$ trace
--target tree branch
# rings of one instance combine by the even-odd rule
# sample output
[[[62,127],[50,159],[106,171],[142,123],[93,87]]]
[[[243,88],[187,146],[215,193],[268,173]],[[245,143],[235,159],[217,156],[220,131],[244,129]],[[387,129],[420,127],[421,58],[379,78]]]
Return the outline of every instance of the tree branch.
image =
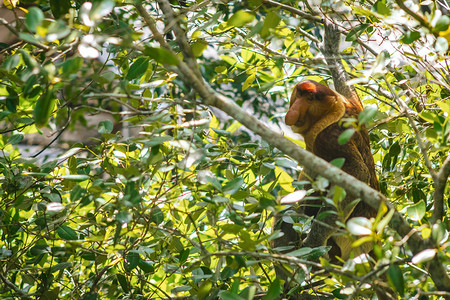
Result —
[[[433,195],[434,201],[433,214],[431,220],[432,223],[436,223],[438,220],[442,220],[445,214],[444,194],[447,181],[448,177],[450,174],[450,155],[445,160],[437,174],[435,179],[433,183],[435,189]]]
[[[19,288],[12,282],[6,278],[0,271],[0,278],[4,283],[7,287],[11,289],[21,297],[21,298],[26,299],[31,299],[31,297],[25,292]]]
[[[395,209],[382,194],[338,168],[300,147],[286,138],[282,135],[274,131],[255,117],[241,109],[233,100],[215,92],[198,76],[199,72],[191,69],[182,60],[177,67],[179,73],[186,84],[192,86],[202,99],[203,104],[221,109],[229,115],[268,142],[268,143],[294,159],[307,168],[312,169],[318,174],[329,180],[333,183],[342,187],[354,196],[361,199],[373,208],[378,209],[383,205],[394,212],[389,225],[396,230],[402,237],[411,234],[408,240],[408,244],[413,253],[416,254],[425,249],[436,247],[432,240],[423,240],[418,233],[413,230],[405,219]],[[434,282],[439,290],[450,291],[450,278],[445,268],[437,255],[429,262],[429,271]],[[168,24],[174,21],[172,14],[164,15]],[[166,0],[158,0],[166,5],[171,9],[169,2]],[[189,59],[196,59],[193,56]]]

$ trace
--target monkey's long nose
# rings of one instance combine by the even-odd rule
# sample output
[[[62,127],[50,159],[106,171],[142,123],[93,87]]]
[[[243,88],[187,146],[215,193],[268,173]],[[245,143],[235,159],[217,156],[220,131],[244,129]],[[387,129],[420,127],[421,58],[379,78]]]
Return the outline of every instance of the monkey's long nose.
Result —
[[[287,113],[286,112],[285,121],[286,125],[291,126],[296,124],[299,119],[299,118],[303,117],[302,110],[304,111],[307,107],[303,107],[307,104],[301,99],[295,99],[294,103],[292,105],[289,109]]]

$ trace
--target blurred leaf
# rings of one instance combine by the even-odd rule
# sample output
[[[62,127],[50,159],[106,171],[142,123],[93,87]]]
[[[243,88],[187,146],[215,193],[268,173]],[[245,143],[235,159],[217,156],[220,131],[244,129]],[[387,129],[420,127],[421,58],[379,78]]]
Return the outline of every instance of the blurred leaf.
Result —
[[[372,121],[373,121],[373,119],[377,113],[378,112],[377,108],[369,106],[368,107],[364,107],[366,108],[360,113],[358,117],[359,123],[363,124],[367,124]]]
[[[65,175],[61,176],[62,179],[71,180],[71,181],[80,182],[90,179],[88,175],[80,174],[73,174],[71,175]]]
[[[149,47],[146,46],[144,52],[145,54],[154,59],[158,62],[163,64],[174,65],[178,65],[179,61],[177,57],[169,51],[165,49],[161,48],[157,48]]]
[[[351,234],[359,236],[367,235],[371,235],[372,233],[372,224],[370,220],[366,218],[362,217],[355,217],[348,220],[346,226],[347,224],[347,228]]]
[[[342,168],[345,162],[345,158],[337,158],[335,159],[331,161],[330,160],[330,164],[331,164],[337,167],[338,168]]]
[[[78,238],[78,236],[76,232],[71,228],[65,225],[62,225],[57,228],[57,232],[60,237],[65,240],[77,240]]]
[[[126,224],[132,221],[132,214],[126,211],[122,211],[118,212],[115,219],[121,224]]]
[[[281,19],[274,11],[269,11],[264,20],[264,23],[261,30],[260,34],[263,39],[264,39],[268,38],[271,33],[271,29],[274,29],[279,23]]]
[[[358,37],[362,35],[366,29],[371,25],[367,24],[361,24],[351,29],[349,33],[347,35],[345,40],[348,41],[355,41]]]
[[[419,264],[424,263],[430,261],[436,256],[437,252],[437,250],[435,249],[425,249],[414,256],[411,261],[414,264]]]
[[[55,108],[56,102],[56,100],[52,91],[51,90],[47,90],[38,100],[34,109],[34,116],[35,124],[37,127],[41,127],[45,126],[48,122],[49,119]]]
[[[281,204],[289,204],[298,202],[302,200],[307,194],[308,193],[304,190],[300,190],[289,194],[283,197],[280,201]]]
[[[387,5],[387,1],[385,0],[378,0],[375,4],[374,9],[375,7],[376,12],[382,15],[387,16],[391,15],[391,12],[388,6]]]
[[[395,157],[399,155],[401,151],[400,143],[396,142],[389,148],[389,154],[391,157]]]
[[[243,85],[242,86],[242,91],[244,91],[250,87],[255,80],[256,79],[256,75],[255,74],[251,74],[253,75],[248,76]]]
[[[441,222],[433,224],[432,229],[432,237],[433,241],[435,241],[437,245],[439,245],[444,242],[447,241],[449,234],[446,228],[446,227],[445,223],[442,223]]]
[[[407,31],[404,35],[399,41],[405,44],[410,44],[414,42],[420,38],[421,36],[421,34],[417,31]]]
[[[129,272],[136,268],[138,266],[140,259],[139,253],[135,251],[131,251],[126,255],[127,271]]]
[[[92,8],[89,13],[89,16],[92,21],[96,21],[102,18],[110,13],[113,9],[115,5],[115,2],[111,0],[99,0],[101,1],[97,1],[93,2]]]
[[[253,14],[247,11],[241,10],[239,10],[232,16],[228,19],[227,24],[231,26],[240,27],[241,27],[253,21],[255,17]]]
[[[198,40],[192,44],[192,48],[194,56],[197,57],[201,56],[203,52],[207,48],[208,44],[205,40]]]
[[[231,291],[222,291],[219,295],[220,299],[225,300],[246,300],[238,295],[238,294],[230,292]]]
[[[341,145],[346,144],[352,137],[355,132],[355,129],[353,128],[348,128],[350,129],[347,129],[343,132],[342,132],[338,138],[338,143]]]
[[[403,274],[399,266],[394,264],[389,265],[388,273],[388,277],[389,281],[391,284],[400,295],[401,296],[405,295],[404,294],[404,287],[405,289]]]
[[[282,291],[282,287],[280,283],[280,279],[278,278],[276,278],[269,286],[267,293],[262,299],[265,300],[273,300],[278,299],[278,298]]]
[[[7,143],[13,145],[19,144],[23,139],[24,138],[24,134],[22,133],[16,133],[9,137]]]
[[[71,9],[71,4],[70,0],[50,0],[50,8],[54,17],[58,19],[59,18],[69,12],[70,7]]]
[[[416,221],[420,221],[425,215],[426,211],[426,205],[424,201],[422,200],[418,201],[420,202],[414,204],[407,207],[407,213],[412,219]]]
[[[26,16],[26,24],[28,28],[31,32],[36,32],[36,27],[40,25],[44,19],[44,15],[42,11],[37,7],[33,6],[28,9],[28,13]]]
[[[99,122],[98,127],[98,131],[100,134],[111,133],[113,130],[114,125],[113,124],[110,120],[107,120]]]
[[[240,177],[236,177],[225,185],[222,190],[225,194],[229,194],[232,195],[234,194],[240,189],[244,182],[244,179]]]
[[[450,17],[446,15],[444,15],[440,17],[436,23],[433,29],[433,31],[439,33],[437,32],[445,31],[449,28],[450,22]]]

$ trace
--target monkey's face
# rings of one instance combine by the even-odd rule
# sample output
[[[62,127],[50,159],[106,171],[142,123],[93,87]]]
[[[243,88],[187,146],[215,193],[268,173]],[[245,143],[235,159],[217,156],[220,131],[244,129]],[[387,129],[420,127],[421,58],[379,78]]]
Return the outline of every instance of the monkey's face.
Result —
[[[321,119],[334,109],[338,100],[338,96],[334,91],[327,87],[314,81],[308,80],[309,81],[304,81],[297,84],[294,89],[290,99],[290,107],[285,117],[285,123],[290,126],[294,132],[301,134],[308,132],[312,125],[316,124]]]

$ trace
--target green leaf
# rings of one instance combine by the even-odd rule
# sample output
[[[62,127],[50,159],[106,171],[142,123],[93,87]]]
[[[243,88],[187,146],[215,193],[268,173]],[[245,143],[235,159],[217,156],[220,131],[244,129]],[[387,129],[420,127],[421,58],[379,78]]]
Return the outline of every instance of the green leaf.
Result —
[[[206,295],[207,297],[212,287],[212,282],[209,280],[205,280],[199,287],[197,291],[197,295],[198,299],[205,299]]]
[[[393,264],[389,266],[388,273],[388,279],[391,284],[402,297],[404,294],[404,280],[402,272],[399,266],[394,264]]]
[[[91,292],[89,293],[88,293],[84,295],[79,299],[81,300],[97,300],[98,296],[97,298],[98,294],[96,293]]]
[[[425,215],[426,211],[426,205],[424,201],[422,200],[419,201],[419,202],[407,207],[407,213],[412,219],[416,221],[420,221]]]
[[[420,32],[416,31],[409,31],[400,39],[400,43],[401,42],[405,44],[410,44],[414,42],[420,38],[421,36]]]
[[[253,14],[247,11],[241,10],[239,10],[232,16],[228,19],[227,24],[231,26],[240,27],[241,27],[253,21],[255,17]]]
[[[18,133],[17,133],[9,137],[7,143],[13,145],[15,145],[19,143],[23,140],[24,136],[24,134],[20,132]]]
[[[63,179],[77,182],[81,182],[89,179],[90,177],[88,175],[82,174],[73,174],[69,175],[64,175],[60,177]]]
[[[311,253],[312,252],[312,248],[307,247],[303,247],[303,248],[298,249],[291,252],[285,254],[285,255],[290,256],[299,257],[307,255]]]
[[[362,33],[371,25],[367,24],[361,24],[351,29],[349,33],[347,35],[345,40],[348,41],[355,41],[358,37],[362,35]]]
[[[129,252],[126,257],[127,269],[128,272],[132,271],[134,269],[138,266],[140,259],[139,253],[133,250]]]
[[[342,132],[338,138],[338,143],[341,145],[346,144],[351,138],[355,132],[355,130],[354,128],[351,128],[347,129],[343,132]]]
[[[345,158],[337,158],[335,159],[331,161],[330,160],[330,164],[331,164],[337,167],[338,168],[342,168],[345,162]]]
[[[6,57],[3,64],[3,68],[8,71],[12,70],[13,69],[19,64],[20,60],[20,56],[18,55],[12,55],[7,57]]]
[[[271,32],[271,29],[275,28],[279,23],[281,19],[275,12],[271,11],[267,14],[267,15],[264,21],[260,34],[263,39],[264,39],[268,38]]]
[[[381,14],[382,15],[387,16],[391,15],[391,12],[388,6],[387,5],[386,0],[380,0],[376,2],[374,7],[377,13]]]
[[[119,212],[118,212],[115,219],[121,224],[126,224],[132,221],[132,214],[129,212],[125,211],[121,211]]]
[[[445,101],[447,102],[436,102],[436,103],[442,111],[448,114],[449,116],[450,114],[450,100]]]
[[[171,52],[163,48],[155,48],[146,46],[144,50],[144,53],[153,59],[160,63],[164,64],[173,65],[177,65],[179,64],[179,60],[177,56],[176,56]]]
[[[70,0],[50,0],[50,8],[54,17],[58,19],[59,18],[69,12],[70,7],[71,9],[71,4]]]
[[[246,300],[238,295],[238,294],[230,292],[231,291],[224,291],[219,294],[220,299],[225,300]]]
[[[65,240],[76,240],[78,239],[78,235],[77,234],[73,229],[68,226],[64,225],[62,225],[56,229],[57,232],[60,237]]]
[[[437,243],[435,244],[439,245],[444,242],[448,239],[449,234],[446,228],[446,223],[439,222],[439,223],[434,224],[432,228],[432,234],[431,232],[432,239]]]
[[[282,287],[280,283],[280,279],[278,278],[276,278],[270,285],[268,289],[267,294],[261,299],[264,300],[273,300],[278,299],[278,298],[282,291]]]
[[[73,263],[71,262],[61,262],[51,267],[50,272],[54,273],[55,272],[66,269],[72,267]]]
[[[98,131],[100,134],[111,133],[113,130],[113,126],[114,128],[112,121],[108,120],[103,121],[99,122],[98,127]]]
[[[28,13],[26,17],[26,24],[29,30],[34,33],[36,32],[36,27],[37,27],[41,24],[44,19],[44,15],[42,11],[38,7],[34,6],[28,9]]]
[[[238,177],[229,182],[223,187],[223,191],[225,194],[229,194],[232,195],[236,193],[244,183],[244,179],[240,177]]]
[[[208,44],[205,40],[197,40],[197,41],[193,43],[192,48],[193,53],[195,57],[198,57],[202,55],[203,51],[207,48]]]
[[[152,273],[154,272],[154,268],[153,265],[155,264],[150,261],[148,261],[141,259],[140,259],[138,263],[138,267],[145,273]]]
[[[377,113],[378,112],[377,108],[369,106],[368,106],[360,113],[358,117],[359,123],[363,124],[367,124],[371,121],[372,121],[374,117]]]
[[[39,244],[30,248],[30,254],[34,256],[36,256],[44,254],[50,253],[51,251],[50,247],[46,244]]]
[[[122,289],[125,293],[129,293],[128,282],[125,276],[121,274],[117,274],[116,276]]]
[[[45,126],[48,122],[49,119],[55,108],[56,102],[56,100],[51,90],[47,90],[38,100],[34,109],[34,115],[35,125],[39,128]]]
[[[151,215],[151,221],[158,225],[162,223],[164,220],[164,214],[162,210],[158,207],[154,207],[152,210]]]
[[[247,78],[242,86],[242,91],[244,91],[251,86],[254,81],[255,81],[256,77],[256,75],[255,74],[251,74],[251,75],[247,77]]]
[[[393,143],[389,149],[389,154],[391,157],[395,157],[399,155],[401,151],[400,143],[396,142],[394,144]]]
[[[446,15],[444,15],[440,17],[436,23],[435,27],[433,28],[433,32],[434,32],[438,33],[442,31],[446,31],[449,27],[450,23],[450,17]]]
[[[126,76],[127,81],[128,80],[133,80],[138,78],[143,75],[146,71],[148,67],[149,63],[149,61],[147,57],[139,57],[130,67]]]

